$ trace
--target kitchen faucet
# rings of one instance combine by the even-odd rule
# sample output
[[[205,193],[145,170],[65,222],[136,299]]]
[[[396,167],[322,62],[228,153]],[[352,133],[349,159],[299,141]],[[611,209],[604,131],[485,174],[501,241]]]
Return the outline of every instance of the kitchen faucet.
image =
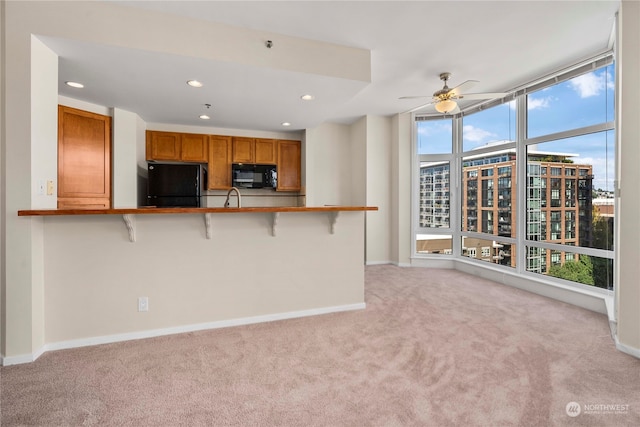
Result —
[[[238,188],[234,187],[231,187],[228,192],[224,207],[229,207],[229,203],[230,195],[234,190],[237,196],[237,207],[240,208],[241,206],[241,196]]]

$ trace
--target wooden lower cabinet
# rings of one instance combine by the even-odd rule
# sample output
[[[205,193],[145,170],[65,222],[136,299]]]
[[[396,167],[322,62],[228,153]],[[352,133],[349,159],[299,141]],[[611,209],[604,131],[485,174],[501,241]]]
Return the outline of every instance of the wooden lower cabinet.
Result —
[[[64,106],[58,106],[58,208],[73,206],[77,208],[109,208],[111,204],[111,117],[97,114]]]
[[[232,182],[231,170],[232,158],[232,137],[228,136],[217,136],[213,135],[209,137],[208,177],[208,183],[207,188],[211,190],[218,189],[230,189]]]
[[[300,191],[301,187],[301,141],[277,140],[277,170],[278,176],[277,191]]]
[[[57,208],[60,209],[110,209],[110,203],[109,199],[91,198],[58,198]]]

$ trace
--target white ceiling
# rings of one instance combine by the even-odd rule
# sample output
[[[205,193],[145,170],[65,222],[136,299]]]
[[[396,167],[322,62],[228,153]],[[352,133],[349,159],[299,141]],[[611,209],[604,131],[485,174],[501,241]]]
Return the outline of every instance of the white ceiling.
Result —
[[[229,1],[116,1],[127,6],[274,33],[274,50],[278,45],[277,34],[371,50],[371,83],[312,75],[184,56],[171,55],[51,38],[43,39],[60,57],[59,90],[61,95],[136,112],[147,122],[273,131],[297,130],[315,127],[325,121],[349,123],[365,115],[392,115],[407,110],[427,101],[397,99],[406,95],[430,95],[443,86],[437,76],[442,72],[452,72],[450,87],[468,80],[480,80],[471,92],[504,92],[609,49],[615,13],[620,3],[615,1]],[[185,91],[184,79],[199,75],[219,77],[200,91]],[[82,80],[87,87],[79,92],[62,84],[66,80]],[[212,104],[209,122],[197,118],[206,103]],[[312,92],[317,99],[300,107],[299,95]],[[292,122],[291,128],[282,128],[282,121]]]

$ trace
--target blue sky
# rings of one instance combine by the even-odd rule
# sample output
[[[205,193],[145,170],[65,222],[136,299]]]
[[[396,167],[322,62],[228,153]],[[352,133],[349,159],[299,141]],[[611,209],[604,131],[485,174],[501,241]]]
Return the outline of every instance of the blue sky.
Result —
[[[608,66],[533,93],[528,96],[528,119],[529,123],[528,136],[530,138],[605,122],[613,120],[614,109],[614,64]],[[594,172],[594,188],[613,189],[615,150],[614,132],[604,132],[580,137],[539,144],[537,150],[571,153],[579,155],[573,159],[575,163],[592,165]],[[466,151],[494,142],[515,140],[515,103],[511,102],[463,118],[463,146]],[[437,120],[433,121],[418,122],[418,149],[420,154],[434,154],[451,152],[451,120]]]

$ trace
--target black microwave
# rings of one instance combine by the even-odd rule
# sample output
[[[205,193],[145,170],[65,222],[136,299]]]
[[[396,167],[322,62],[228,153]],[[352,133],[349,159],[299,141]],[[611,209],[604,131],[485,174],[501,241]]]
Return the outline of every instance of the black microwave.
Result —
[[[240,188],[277,188],[277,170],[275,165],[243,164],[232,164],[232,186]]]

